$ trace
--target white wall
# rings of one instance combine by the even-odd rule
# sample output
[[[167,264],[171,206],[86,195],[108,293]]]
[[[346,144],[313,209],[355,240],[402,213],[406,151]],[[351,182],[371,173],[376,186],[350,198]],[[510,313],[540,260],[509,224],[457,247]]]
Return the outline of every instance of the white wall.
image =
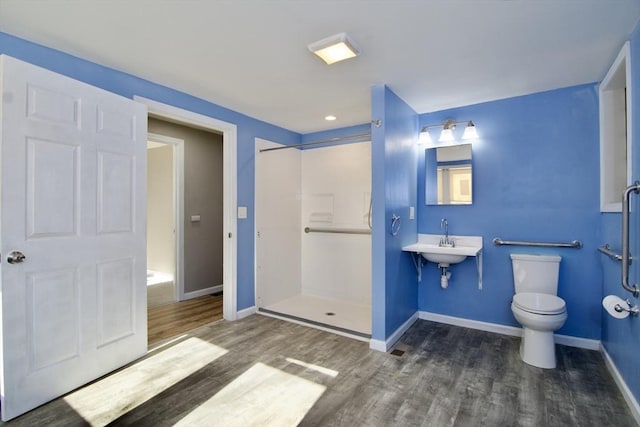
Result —
[[[301,173],[300,151],[296,149],[289,149],[260,153],[258,149],[282,146],[281,145],[256,138],[256,187],[255,191],[256,240],[256,303],[258,307],[264,307],[295,295],[299,295],[301,291],[301,252],[300,235],[301,229],[300,214],[301,210],[300,197]]]
[[[170,274],[175,277],[175,262],[174,235],[173,230],[174,226],[173,187],[173,147],[168,144],[147,150],[147,201],[148,205],[147,234],[147,269]]]
[[[323,227],[368,229],[367,219],[371,189],[371,144],[366,142],[306,150],[302,151],[302,227]],[[302,232],[302,294],[337,299],[367,305],[371,305],[371,235],[351,234],[307,233]]]

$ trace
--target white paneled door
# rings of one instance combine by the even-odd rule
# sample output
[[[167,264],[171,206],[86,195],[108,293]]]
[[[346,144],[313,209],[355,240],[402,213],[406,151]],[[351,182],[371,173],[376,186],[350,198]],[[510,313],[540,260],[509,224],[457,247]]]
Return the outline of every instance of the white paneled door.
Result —
[[[2,97],[0,147],[0,211],[1,369],[0,392],[2,420],[8,420],[109,372],[145,354],[147,346],[146,313],[146,107],[133,101],[3,55],[0,59],[0,80]]]

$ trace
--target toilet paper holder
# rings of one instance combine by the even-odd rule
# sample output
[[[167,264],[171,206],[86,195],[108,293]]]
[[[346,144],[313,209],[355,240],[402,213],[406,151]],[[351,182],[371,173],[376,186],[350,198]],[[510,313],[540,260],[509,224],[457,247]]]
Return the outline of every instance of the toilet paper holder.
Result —
[[[626,299],[625,301],[628,307],[624,307],[620,304],[616,304],[614,307],[614,310],[619,313],[626,312],[630,313],[633,316],[638,316],[640,312],[640,310],[637,305],[633,306],[632,305],[629,299]]]

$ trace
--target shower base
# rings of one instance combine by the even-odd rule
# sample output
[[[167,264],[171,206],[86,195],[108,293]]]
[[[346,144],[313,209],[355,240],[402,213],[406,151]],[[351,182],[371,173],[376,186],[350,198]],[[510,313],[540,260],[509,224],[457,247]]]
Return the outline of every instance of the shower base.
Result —
[[[371,307],[337,300],[328,299],[305,295],[299,295],[258,309],[260,313],[279,317],[310,325],[319,327],[358,339],[369,339],[371,335]]]

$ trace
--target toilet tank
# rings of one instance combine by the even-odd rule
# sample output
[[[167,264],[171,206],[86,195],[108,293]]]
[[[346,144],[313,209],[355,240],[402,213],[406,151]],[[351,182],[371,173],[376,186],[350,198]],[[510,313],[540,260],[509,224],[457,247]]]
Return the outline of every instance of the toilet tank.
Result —
[[[561,257],[556,255],[510,254],[512,262],[515,293],[528,292],[532,292],[557,295],[559,268]]]

